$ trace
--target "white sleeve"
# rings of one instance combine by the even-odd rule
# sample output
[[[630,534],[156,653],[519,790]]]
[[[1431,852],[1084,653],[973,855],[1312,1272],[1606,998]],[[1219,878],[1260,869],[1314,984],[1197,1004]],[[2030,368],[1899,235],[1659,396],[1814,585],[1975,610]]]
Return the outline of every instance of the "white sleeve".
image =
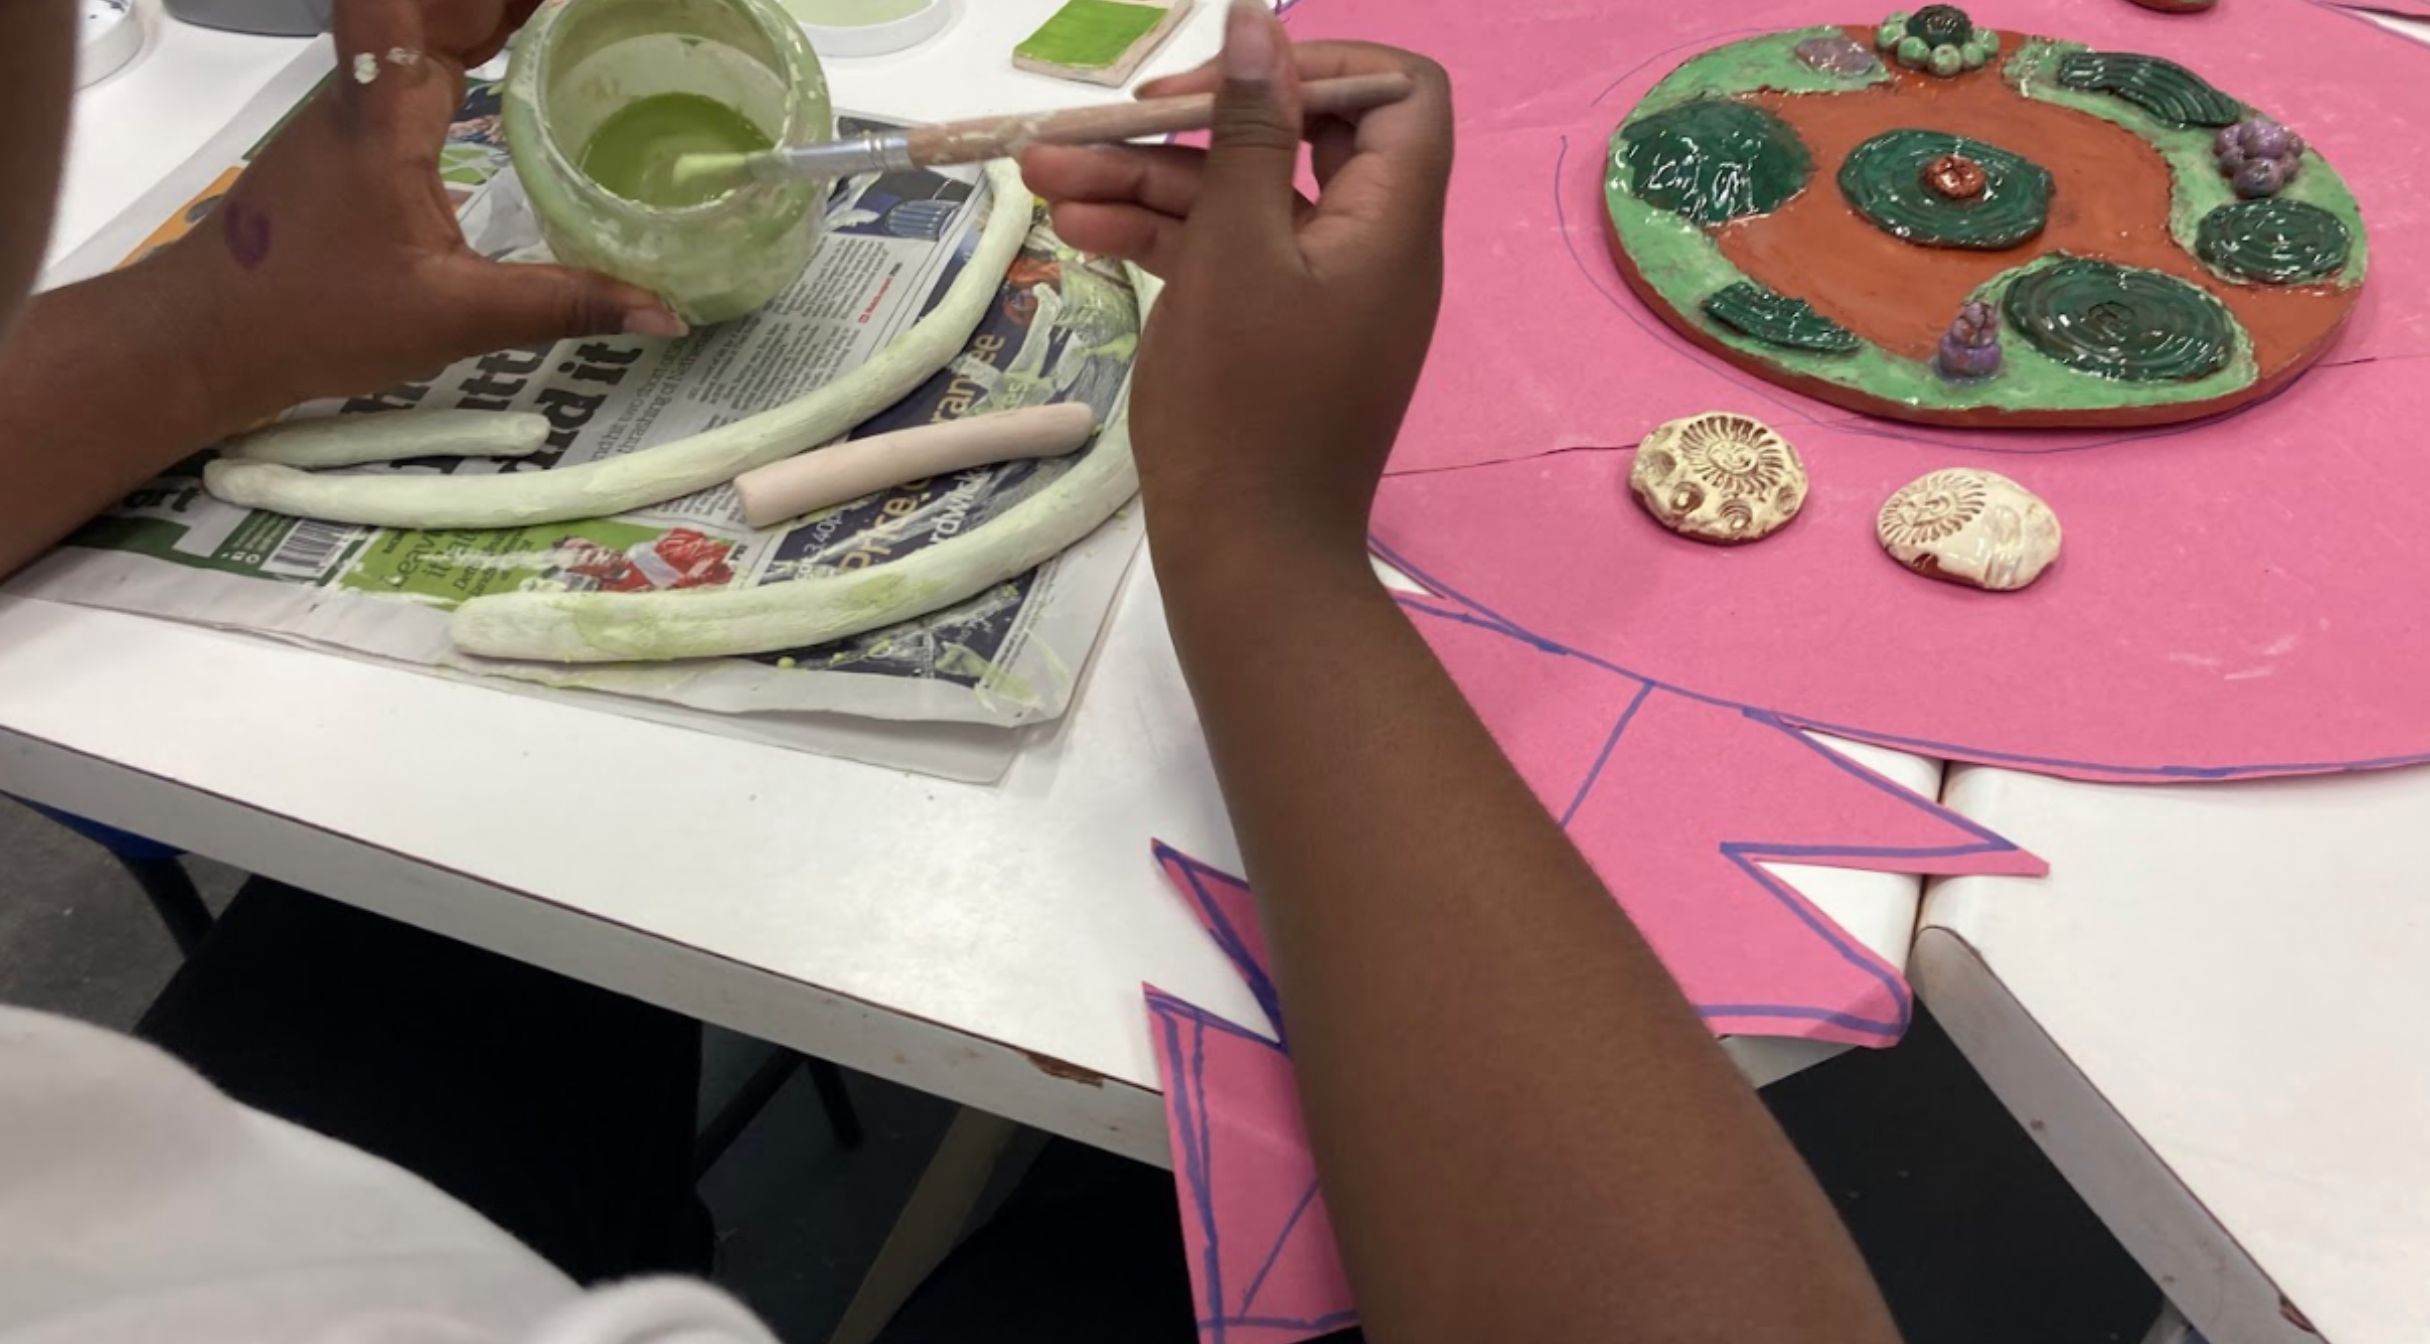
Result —
[[[131,1344],[171,1339],[200,1344],[775,1344],[769,1332],[729,1297],[705,1284],[673,1279],[636,1281],[586,1293],[504,1232],[414,1175],[345,1145],[238,1105],[168,1056],[135,1040],[68,1020],[0,1007],[0,1344]]]

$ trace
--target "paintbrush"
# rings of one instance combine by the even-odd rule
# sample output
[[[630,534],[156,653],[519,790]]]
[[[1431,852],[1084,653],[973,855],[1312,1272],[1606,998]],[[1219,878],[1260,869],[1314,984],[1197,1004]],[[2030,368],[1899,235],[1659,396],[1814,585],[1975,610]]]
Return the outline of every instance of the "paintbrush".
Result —
[[[671,179],[678,188],[710,180],[749,178],[764,181],[843,178],[864,173],[970,163],[1015,156],[1034,145],[1094,145],[1212,128],[1215,97],[1199,94],[1050,112],[972,119],[745,154],[686,154],[675,159]],[[1303,107],[1307,116],[1347,114],[1383,106],[1406,98],[1414,86],[1406,74],[1389,72],[1311,81],[1303,86]]]

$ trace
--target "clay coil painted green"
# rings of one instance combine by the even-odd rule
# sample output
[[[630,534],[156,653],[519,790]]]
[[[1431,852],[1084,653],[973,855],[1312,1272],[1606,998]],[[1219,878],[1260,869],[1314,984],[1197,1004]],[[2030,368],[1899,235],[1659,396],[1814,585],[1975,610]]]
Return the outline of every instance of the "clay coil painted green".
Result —
[[[1772,211],[1802,189],[1813,174],[1812,157],[1788,123],[1762,108],[1726,99],[1708,98],[1692,101],[1622,127],[1618,157],[1626,171],[1628,188],[1643,201],[1705,226]]]
[[[2349,254],[2351,238],[2345,224],[2329,211],[2300,201],[2274,197],[2223,205],[2207,213],[2199,222],[2195,251],[2207,266],[2230,278],[2266,284],[2300,284],[2322,279],[2342,270]]]
[[[2155,117],[2181,126],[2222,127],[2234,124],[2247,113],[2244,106],[2181,65],[2156,57],[2131,53],[2075,52],[2061,58],[2056,74],[2058,84],[2072,89],[2109,93],[2144,109]]]
[[[1980,141],[1936,131],[1905,129],[1883,132],[1855,147],[1837,174],[1840,190],[1858,214],[1895,237],[1929,246],[1989,250],[2009,248],[2039,235],[2046,223],[2053,178],[2047,170],[2020,155]],[[1945,155],[1955,155],[1975,162],[1984,171],[1984,191],[1970,199],[1951,199],[1936,192],[1923,181],[1926,167]]]
[[[2080,258],[2070,258],[2020,276],[2008,289],[2003,305],[2004,317],[2042,354],[2079,372],[2125,381],[2184,381],[2212,374],[2227,363],[2235,347],[2236,324],[2223,305],[2201,289],[2163,273]]]
[[[1750,337],[1775,346],[1826,353],[1844,353],[1856,350],[1861,342],[1855,334],[1819,314],[1805,301],[1785,297],[1745,281],[1729,285],[1706,298],[1701,306],[1709,317]]]

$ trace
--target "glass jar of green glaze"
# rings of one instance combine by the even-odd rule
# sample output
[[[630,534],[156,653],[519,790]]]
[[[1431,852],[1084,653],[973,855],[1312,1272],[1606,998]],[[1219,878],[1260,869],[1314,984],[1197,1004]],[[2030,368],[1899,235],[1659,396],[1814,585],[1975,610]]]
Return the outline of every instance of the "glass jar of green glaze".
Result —
[[[815,182],[708,184],[673,177],[673,160],[686,153],[747,151],[831,140],[834,121],[823,72],[799,25],[773,0],[547,0],[516,40],[504,100],[504,128],[513,161],[555,257],[656,291],[687,321],[701,326],[740,317],[766,304],[800,275],[818,239],[827,184]]]

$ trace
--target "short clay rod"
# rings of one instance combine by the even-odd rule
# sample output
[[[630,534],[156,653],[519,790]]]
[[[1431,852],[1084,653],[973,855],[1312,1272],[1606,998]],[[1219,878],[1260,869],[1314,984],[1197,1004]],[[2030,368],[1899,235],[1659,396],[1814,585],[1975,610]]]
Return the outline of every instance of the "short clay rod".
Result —
[[[823,448],[744,473],[733,482],[749,524],[761,528],[895,485],[1000,462],[1061,456],[1077,449],[1089,440],[1095,424],[1094,412],[1084,404],[1070,403],[1035,407],[917,427]]]

